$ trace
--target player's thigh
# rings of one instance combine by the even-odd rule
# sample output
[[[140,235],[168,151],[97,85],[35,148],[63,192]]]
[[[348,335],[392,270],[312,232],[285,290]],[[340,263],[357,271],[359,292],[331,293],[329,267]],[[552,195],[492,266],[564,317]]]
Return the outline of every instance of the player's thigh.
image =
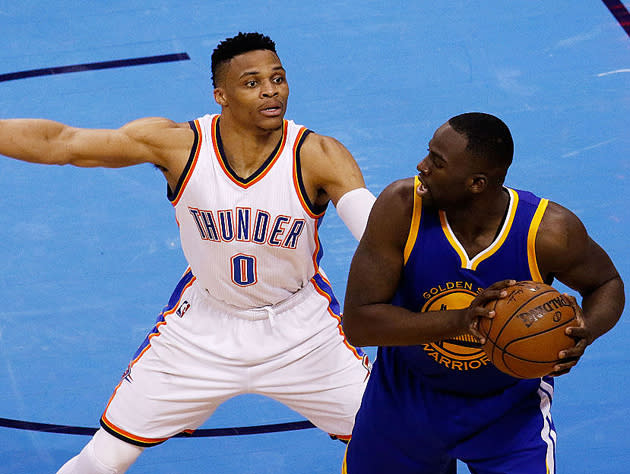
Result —
[[[473,474],[489,474],[499,472],[508,472],[512,474],[555,474],[556,470],[555,464],[557,437],[551,414],[551,388],[541,380],[540,389],[517,403],[499,419],[475,436],[471,437],[457,448],[457,457],[466,462]]]
[[[362,357],[340,339],[315,337],[293,353],[291,351],[284,355],[285,362],[282,367],[271,370],[258,387],[257,392],[275,399],[301,414],[323,430],[336,435],[349,436],[353,426],[355,415],[359,407],[369,374],[369,370],[367,358]]]
[[[122,380],[112,396],[101,419],[102,426],[113,435],[137,445],[148,447],[159,443],[183,431],[195,429],[211,416],[218,406],[233,395],[232,391],[221,388],[218,383],[216,387],[209,386],[201,381],[179,375],[170,371],[162,371],[159,360],[149,349]]]
[[[252,386],[254,392],[275,399],[297,411],[323,430],[336,435],[349,435],[352,429],[355,414],[359,407],[369,372],[369,362],[362,353],[346,342],[338,322],[327,310],[327,302],[316,294],[297,308],[289,318],[281,316],[276,319],[282,326],[274,329],[276,336],[284,341],[294,341],[284,351],[251,370],[253,375]]]
[[[466,462],[471,474],[493,474],[497,472],[515,474],[555,474],[555,463],[549,463],[547,455],[548,451],[543,447],[537,447],[537,448],[521,450],[498,457],[475,461]]]
[[[238,370],[222,355],[223,349],[229,347],[233,330],[225,325],[215,324],[213,328],[207,328],[211,324],[206,320],[219,321],[195,296],[194,287],[185,291],[182,297],[186,299],[187,310],[183,317],[173,313],[165,314],[146,339],[115,390],[101,420],[104,428],[114,435],[142,446],[150,446],[185,430],[194,430],[208,418],[223,401],[242,392],[246,370]]]
[[[456,470],[456,460],[447,451],[428,416],[425,400],[412,377],[406,377],[405,372],[395,373],[383,366],[382,361],[377,358],[372,374],[367,386],[360,409],[357,414],[351,441],[348,445],[345,461],[347,474],[373,474],[391,472],[406,474],[454,474]]]
[[[343,465],[343,474],[380,474],[392,472],[398,474],[456,474],[456,460],[448,455],[445,450],[436,449],[418,439],[415,453],[405,449],[393,438],[367,426],[371,421],[358,419],[350,441],[347,447]],[[391,426],[396,430],[396,423]]]

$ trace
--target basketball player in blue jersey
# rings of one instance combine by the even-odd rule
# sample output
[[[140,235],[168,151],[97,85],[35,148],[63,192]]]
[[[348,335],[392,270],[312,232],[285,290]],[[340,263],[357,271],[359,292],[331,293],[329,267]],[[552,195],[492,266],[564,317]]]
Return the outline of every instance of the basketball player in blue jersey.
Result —
[[[418,165],[419,176],[394,182],[383,191],[374,206],[367,227],[352,262],[344,307],[344,330],[352,343],[362,346],[380,346],[347,451],[342,472],[352,474],[455,474],[457,459],[465,462],[472,473],[555,474],[556,434],[550,412],[554,376],[569,372],[591,343],[614,326],[623,311],[624,301],[623,283],[608,255],[590,238],[580,220],[566,208],[525,191],[514,190],[502,185],[513,156],[513,142],[507,126],[495,116],[470,112],[452,118],[435,132],[425,157]],[[579,326],[565,330],[575,341],[575,346],[558,354],[561,361],[548,376],[530,380],[512,378],[493,367],[479,345],[483,340],[477,329],[479,319],[494,316],[483,304],[506,295],[505,288],[520,280],[552,281],[555,277],[582,295],[582,310],[578,310]]]
[[[60,469],[59,473],[106,474],[124,473],[146,447],[156,445],[181,432],[198,428],[223,401],[240,394],[253,393],[269,396],[302,414],[323,430],[343,440],[350,435],[369,372],[369,363],[361,351],[348,344],[341,328],[340,307],[319,264],[322,255],[317,230],[329,201],[355,236],[360,239],[375,197],[367,190],[359,167],[347,149],[333,138],[321,136],[284,118],[289,92],[284,69],[271,39],[258,33],[242,33],[219,44],[212,54],[213,95],[222,112],[179,124],[164,118],[142,118],[114,130],[81,129],[46,120],[0,120],[0,154],[35,163],[115,168],[151,162],[163,172],[179,226],[183,251],[190,265],[149,335],[138,349],[110,399],[101,419],[101,427],[83,450]]]

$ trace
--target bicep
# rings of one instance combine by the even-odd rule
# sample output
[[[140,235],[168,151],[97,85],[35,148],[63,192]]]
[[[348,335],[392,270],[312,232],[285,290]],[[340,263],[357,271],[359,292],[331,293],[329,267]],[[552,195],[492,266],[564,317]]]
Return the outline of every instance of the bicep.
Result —
[[[368,239],[363,238],[357,249],[351,263],[345,301],[347,307],[368,305],[389,302],[394,295],[399,281],[402,267],[402,254],[398,252],[389,244],[381,241],[377,244]],[[364,237],[370,231],[366,230]]]
[[[152,163],[166,169],[172,167],[168,157],[177,156],[178,150],[187,151],[188,133],[192,135],[192,131],[167,119],[153,118],[146,118],[131,122],[118,129],[110,130],[67,128],[62,139],[62,149],[66,151],[69,164],[85,167],[107,167],[114,168],[134,165],[142,163]]]
[[[302,148],[301,155],[305,181],[309,184],[314,193],[324,192],[326,200],[331,200],[336,205],[339,199],[346,193],[356,188],[365,187],[365,182],[361,171],[355,159],[345,146],[333,138],[311,133],[307,138]]]
[[[536,251],[540,258],[540,265],[547,273],[551,273],[560,281],[569,287],[578,291],[582,294],[587,294],[616,276],[617,271],[607,253],[591,238],[582,222],[571,211],[551,202],[549,208],[544,216],[536,243]]]
[[[58,157],[54,160],[61,164],[69,164],[81,167],[105,167],[114,168],[128,166],[152,161],[150,153],[146,151],[144,146],[129,136],[120,129],[116,130],[66,128],[59,137],[59,143],[52,155]]]
[[[390,302],[396,291],[399,283],[403,266],[403,250],[411,219],[409,205],[401,198],[400,189],[400,183],[387,188],[379,197],[374,204],[365,232],[360,242],[351,264],[345,303],[349,307]]]

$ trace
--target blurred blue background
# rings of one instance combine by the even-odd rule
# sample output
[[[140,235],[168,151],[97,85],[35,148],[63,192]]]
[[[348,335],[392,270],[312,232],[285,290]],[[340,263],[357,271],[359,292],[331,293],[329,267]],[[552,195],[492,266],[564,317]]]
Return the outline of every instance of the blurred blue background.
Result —
[[[0,117],[45,117],[81,127],[116,128],[137,117],[162,116],[181,122],[220,110],[212,98],[209,65],[211,52],[218,42],[241,31],[259,31],[272,36],[287,71],[291,92],[287,117],[343,142],[361,165],[369,188],[376,194],[395,179],[413,175],[435,129],[454,114],[477,110],[500,116],[512,130],[517,150],[506,184],[530,190],[571,208],[583,221],[591,234],[609,253],[630,286],[628,183],[630,179],[630,39],[602,1],[456,0],[450,2],[310,1],[226,1],[118,0],[85,2],[26,0],[19,3],[0,0],[0,75],[33,69],[186,52],[191,60],[0,82]],[[0,159],[0,297],[5,301],[0,316],[0,417],[46,423],[95,427],[111,391],[186,267],[178,239],[178,231],[162,174],[149,165],[116,170],[45,167],[4,159]],[[627,310],[615,329],[594,343],[572,373],[557,380],[553,412],[558,432],[558,474],[628,472],[630,449],[627,434],[630,351],[626,347],[630,329]],[[316,429],[226,438],[175,439],[145,452],[129,473],[339,473],[344,446]],[[82,448],[88,437],[0,428],[0,473],[51,473]],[[258,425],[299,421],[300,416],[274,401],[253,395],[229,400],[203,428]],[[331,206],[323,224],[324,268],[343,301],[347,271],[356,243]]]

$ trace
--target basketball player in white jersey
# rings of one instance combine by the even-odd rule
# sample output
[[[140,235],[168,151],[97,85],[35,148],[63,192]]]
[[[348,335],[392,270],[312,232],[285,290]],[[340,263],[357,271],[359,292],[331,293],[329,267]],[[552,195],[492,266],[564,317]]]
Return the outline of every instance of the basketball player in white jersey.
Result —
[[[152,162],[163,172],[179,226],[183,250],[190,266],[183,276],[164,311],[130,363],[108,403],[101,420],[101,427],[81,452],[61,467],[59,473],[108,474],[125,472],[146,447],[156,445],[181,432],[198,428],[223,401],[242,393],[254,393],[269,396],[296,410],[324,431],[343,439],[350,436],[370,367],[362,352],[347,343],[340,325],[340,307],[319,264],[321,253],[317,227],[330,200],[355,237],[360,238],[375,197],[366,188],[360,169],[347,149],[333,138],[322,136],[284,119],[289,91],[285,73],[272,40],[257,33],[240,34],[219,44],[212,56],[214,95],[222,113],[179,124],[164,118],[142,118],[114,130],[80,129],[44,119],[0,120],[0,154],[34,163],[114,168]]]

